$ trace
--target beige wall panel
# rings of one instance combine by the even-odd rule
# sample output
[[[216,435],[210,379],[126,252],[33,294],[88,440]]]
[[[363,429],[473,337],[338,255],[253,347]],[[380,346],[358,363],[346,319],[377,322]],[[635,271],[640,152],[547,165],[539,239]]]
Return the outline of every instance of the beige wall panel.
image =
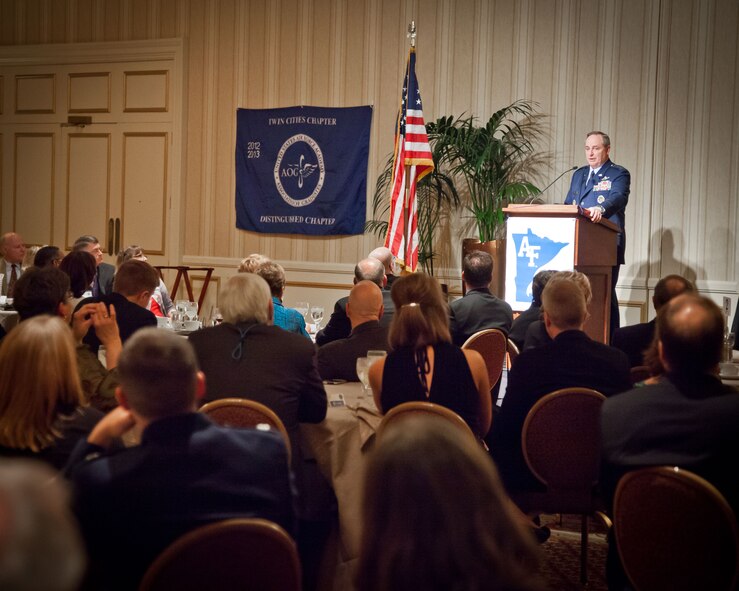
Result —
[[[95,23],[96,3],[91,0],[76,0],[72,5],[74,8],[74,18],[75,42],[90,42],[95,40],[94,29]]]
[[[263,108],[267,106],[266,102],[267,42],[267,17],[266,0],[252,2],[245,11],[247,20],[246,51],[246,63],[247,75],[245,81],[245,88],[241,95],[246,99],[239,106],[244,107]]]
[[[110,92],[111,86],[111,72],[93,72],[89,73],[70,73],[68,77],[68,113],[105,113],[110,112],[111,98]]]
[[[67,28],[68,22],[68,16],[66,3],[51,0],[47,5],[50,9],[46,18],[49,22],[49,37],[43,42],[54,43],[61,43],[69,41]],[[108,0],[111,2],[115,2],[115,0]]]
[[[211,210],[214,214],[210,224],[211,251],[214,256],[223,257],[233,256],[232,248],[235,219],[234,203],[235,187],[235,166],[234,161],[235,129],[236,75],[237,70],[241,65],[237,63],[235,53],[236,45],[236,14],[234,1],[220,2],[220,8],[218,34],[218,72],[224,75],[217,74],[214,78],[217,119],[217,151],[214,170],[214,184],[215,188]]]
[[[123,39],[122,30],[123,20],[122,15],[123,11],[122,8],[123,0],[106,0],[104,6],[104,10],[102,28],[102,35],[104,40],[110,42],[119,41]]]
[[[5,108],[5,95],[4,90],[5,78],[4,76],[0,76],[0,115],[4,114]]]
[[[173,38],[178,36],[179,2],[176,0],[159,0],[160,12],[158,38]]]
[[[149,7],[149,0],[130,0],[128,11],[128,27],[127,38],[135,40],[138,39],[145,39],[149,37],[148,32],[149,16],[150,18]]]
[[[43,24],[44,26],[43,12],[41,6],[42,0],[26,0],[23,4],[23,8],[25,12],[25,20],[26,26],[24,32],[24,42],[30,44],[35,44],[43,42],[44,37]]]
[[[166,238],[165,231],[168,187],[168,135],[164,133],[123,133],[123,150],[122,225],[121,246],[133,244],[141,245],[148,254],[161,255],[165,253]]]
[[[487,74],[489,82],[487,85],[491,99],[488,103],[486,111],[479,114],[481,118],[486,119],[494,112],[500,108],[512,102],[513,68],[511,57],[515,43],[514,26],[515,8],[516,4],[515,0],[497,1],[488,12],[489,25],[481,35],[490,35],[492,57],[490,64],[491,68]]]
[[[169,112],[169,73],[165,71],[129,71],[124,73],[124,112]]]
[[[15,79],[15,112],[21,114],[51,114],[55,112],[55,78],[54,74],[38,74],[40,75],[18,76]]]
[[[64,248],[69,249],[76,238],[85,234],[93,234],[100,239],[104,249],[106,249],[105,240],[107,233],[107,221],[111,214],[109,210],[111,162],[111,138],[109,134],[69,134],[67,141],[67,160],[64,164],[68,171],[67,201],[68,205],[65,241]]]
[[[299,48],[297,42],[299,27],[299,17],[301,1],[297,0],[282,0],[278,2],[279,7],[277,24],[272,21],[271,25],[276,26],[279,42],[276,68],[273,72],[267,71],[267,77],[276,77],[276,84],[277,96],[274,104],[268,106],[278,107],[295,105],[298,98],[297,78],[299,74],[297,66],[297,61]],[[313,64],[314,71],[326,67],[326,63]]]
[[[51,242],[53,222],[54,190],[53,191],[55,170],[54,153],[54,134],[37,133],[15,134],[15,160],[13,206],[14,215],[13,228],[22,235],[25,241],[31,244],[46,244]]]
[[[334,32],[332,28],[332,20],[329,16],[332,0],[313,0],[312,7],[307,16],[313,22],[314,32],[311,36],[311,41],[307,44],[310,52],[310,62],[306,64],[313,74],[307,80],[307,105],[329,106],[332,104],[329,97],[330,93],[332,78],[336,73],[331,71],[332,57],[331,42]]]

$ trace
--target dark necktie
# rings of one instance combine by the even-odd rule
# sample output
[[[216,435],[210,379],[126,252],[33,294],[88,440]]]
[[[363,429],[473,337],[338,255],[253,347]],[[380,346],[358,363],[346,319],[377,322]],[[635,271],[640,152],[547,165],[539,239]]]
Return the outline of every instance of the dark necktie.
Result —
[[[18,278],[18,274],[16,268],[16,264],[11,264],[11,273],[8,281],[7,288],[7,297],[12,299],[14,290],[15,284]]]

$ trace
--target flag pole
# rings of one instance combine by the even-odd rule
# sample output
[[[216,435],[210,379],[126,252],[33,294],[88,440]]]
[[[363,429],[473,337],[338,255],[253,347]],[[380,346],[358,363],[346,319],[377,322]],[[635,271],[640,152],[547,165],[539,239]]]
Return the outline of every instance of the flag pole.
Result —
[[[404,246],[405,252],[403,257],[406,270],[412,256],[412,247],[409,242],[410,204],[410,165],[405,163],[405,183],[403,204],[404,236]],[[416,38],[417,34],[415,20],[412,20],[408,26],[407,32],[407,36],[410,40],[410,47],[415,49],[416,43]]]

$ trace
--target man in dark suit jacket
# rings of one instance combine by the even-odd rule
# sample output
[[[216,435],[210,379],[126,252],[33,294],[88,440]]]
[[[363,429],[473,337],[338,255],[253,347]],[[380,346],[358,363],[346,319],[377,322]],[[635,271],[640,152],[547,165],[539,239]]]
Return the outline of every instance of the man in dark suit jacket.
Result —
[[[95,258],[97,267],[97,271],[92,283],[91,288],[93,297],[100,297],[112,293],[115,271],[115,266],[107,263],[103,262],[103,253],[102,248],[97,238],[91,235],[83,235],[77,239],[73,245],[72,250],[83,250],[92,254]]]
[[[347,305],[347,314],[352,324],[352,331],[349,337],[328,343],[319,349],[317,357],[319,373],[323,379],[341,379],[349,381],[359,381],[356,371],[356,359],[367,355],[368,350],[388,350],[388,329],[380,325],[379,319],[383,316],[382,292],[374,282],[364,280],[357,283],[351,291]]]
[[[715,374],[715,369],[721,358],[725,318],[718,306],[708,298],[689,292],[673,298],[661,308],[657,318],[659,338],[658,354],[666,373],[658,383],[634,389],[609,399],[604,403],[601,413],[602,455],[601,487],[607,500],[611,500],[619,479],[626,472],[644,467],[665,465],[676,466],[695,472],[713,484],[724,495],[736,514],[739,509],[739,474],[736,469],[736,451],[739,447],[739,396],[733,388],[723,385]],[[607,571],[610,589],[622,588],[626,580],[621,572],[615,545],[610,544]]]
[[[612,271],[612,289],[610,335],[619,327],[619,311],[616,290],[620,266],[625,262],[625,213],[630,191],[630,172],[623,167],[615,164],[609,159],[610,147],[610,137],[602,131],[591,131],[586,135],[585,152],[588,165],[580,168],[573,174],[569,191],[565,199],[565,204],[575,204],[583,208],[589,209],[591,221],[597,223],[603,217],[614,223],[619,229],[617,240],[617,262]]]
[[[155,269],[145,262],[136,259],[132,259],[123,263],[116,274],[112,293],[96,298],[90,298],[83,300],[78,304],[78,308],[92,301],[101,301],[108,306],[112,304],[115,308],[121,340],[124,344],[134,332],[144,327],[157,325],[157,320],[153,313],[147,309],[151,296],[159,283],[159,277]],[[84,338],[84,342],[89,345],[95,354],[99,350],[100,342],[93,326]]]
[[[381,262],[375,258],[369,257],[360,261],[355,267],[355,274],[354,283],[365,280],[373,281],[382,291],[384,312],[379,324],[388,328],[394,314],[394,306],[390,291],[385,289],[386,279],[384,268]],[[334,310],[326,326],[316,334],[316,345],[321,346],[336,340],[347,338],[351,332],[351,323],[346,313],[347,296],[337,300]]]
[[[611,345],[625,352],[629,358],[630,366],[632,367],[644,365],[643,354],[649,347],[654,337],[656,322],[654,319],[646,323],[642,323],[617,329],[612,336]],[[695,290],[691,282],[679,275],[672,274],[663,278],[656,284],[652,301],[656,314],[671,299],[685,292],[694,292]]]
[[[189,338],[208,384],[204,402],[228,397],[247,398],[264,404],[275,412],[283,422],[289,434],[293,453],[293,465],[301,489],[301,463],[299,422],[320,423],[326,416],[327,398],[316,364],[316,348],[309,340],[295,333],[291,333],[271,324],[273,307],[269,286],[259,275],[243,273],[230,278],[221,291],[219,304],[224,320],[223,324],[191,333]]]
[[[99,422],[86,441],[80,442],[66,469],[73,483],[73,504],[90,557],[91,577],[89,589],[135,589],[146,568],[174,540],[195,528],[208,523],[235,517],[259,517],[274,521],[292,533],[294,526],[291,489],[286,447],[279,433],[218,427],[196,411],[196,399],[205,392],[205,382],[189,343],[168,331],[147,328],[130,339],[119,358],[120,384],[117,394],[120,405]],[[116,453],[105,453],[111,442],[135,426],[143,428],[142,444]]]
[[[548,282],[542,295],[545,326],[553,342],[521,352],[508,375],[508,384],[500,413],[496,417],[491,436],[491,452],[509,492],[539,490],[542,486],[529,470],[525,462],[521,446],[521,436],[524,421],[529,411],[540,398],[556,390],[567,387],[584,387],[594,389],[607,396],[622,392],[630,388],[628,359],[623,352],[590,339],[582,330],[587,314],[585,297],[580,286],[573,280],[555,275]]]
[[[462,278],[467,290],[465,296],[452,302],[450,306],[450,328],[453,342],[460,347],[471,336],[482,329],[498,328],[504,331],[507,336],[513,321],[511,305],[491,294],[489,287],[492,280],[493,266],[492,256],[483,251],[474,251],[464,256]]]

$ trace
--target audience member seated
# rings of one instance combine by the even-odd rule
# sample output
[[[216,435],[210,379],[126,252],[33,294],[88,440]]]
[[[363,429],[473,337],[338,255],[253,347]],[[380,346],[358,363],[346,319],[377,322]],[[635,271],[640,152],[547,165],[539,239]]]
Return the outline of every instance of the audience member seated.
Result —
[[[257,268],[263,264],[272,261],[264,255],[257,253],[252,253],[243,259],[240,264],[238,270],[239,273],[255,273]]]
[[[45,462],[57,469],[63,468],[77,441],[85,438],[104,414],[85,405],[78,374],[73,335],[60,317],[40,315],[20,323],[8,336],[0,350],[0,455],[34,458]]]
[[[524,340],[524,350],[540,346],[551,342],[551,338],[542,319],[531,322],[526,332]],[[567,278],[575,281],[580,288],[585,298],[586,306],[586,310],[590,305],[592,298],[592,291],[589,280],[585,274],[575,271],[561,271],[556,273],[559,278]]]
[[[520,523],[504,491],[493,462],[473,440],[462,435],[456,427],[437,417],[413,417],[388,427],[369,458],[364,482],[363,513],[364,528],[356,582],[358,591],[403,591],[413,589],[435,591],[484,589],[531,590],[547,588],[540,573],[540,558],[532,536]]]
[[[34,257],[33,266],[40,268],[48,266],[53,266],[58,267],[64,257],[62,251],[57,246],[43,246],[38,251]]]
[[[159,277],[158,284],[153,293],[147,308],[158,317],[167,317],[175,308],[163,279]],[[141,246],[136,245],[131,245],[122,250],[117,257],[116,266],[119,267],[123,263],[132,259],[148,262],[148,259]]]
[[[40,245],[33,245],[31,246],[27,246],[24,257],[22,263],[22,267],[25,269],[34,266],[35,255],[37,254],[41,247]]]
[[[383,265],[387,281],[386,285],[384,289],[390,290],[394,281],[399,277],[395,275],[396,265],[396,258],[388,247],[383,247],[374,248],[368,255],[369,258],[374,258],[380,261]]]
[[[357,358],[366,356],[369,350],[388,351],[388,329],[380,325],[379,319],[383,316],[383,304],[382,293],[378,286],[369,280],[357,282],[350,293],[346,308],[346,312],[351,322],[352,330],[349,337],[331,342],[319,348],[317,356],[319,373],[323,379],[340,379],[348,381],[359,381],[356,370],[356,362]]]
[[[0,295],[5,295],[9,298],[14,297],[15,284],[25,269],[23,265],[26,249],[25,245],[22,238],[18,233],[10,232],[0,236],[0,275],[2,275],[2,283],[0,286]]]
[[[628,359],[624,353],[607,345],[593,341],[582,330],[587,314],[586,300],[580,285],[567,274],[556,273],[549,281],[543,291],[542,298],[545,328],[552,339],[550,343],[521,352],[509,373],[506,394],[490,437],[491,452],[509,492],[540,490],[542,486],[530,471],[524,459],[521,444],[521,437],[524,421],[529,411],[540,398],[556,390],[567,387],[582,387],[594,389],[607,396],[623,392],[631,387]]]
[[[97,270],[95,259],[93,255],[85,251],[72,251],[64,257],[58,268],[70,277],[70,287],[72,294],[69,302],[74,310],[81,301],[86,298],[92,297],[91,284],[95,277]]]
[[[489,285],[492,280],[493,268],[493,259],[488,253],[481,251],[474,251],[464,256],[462,277],[466,290],[465,296],[450,303],[450,327],[453,343],[461,347],[467,339],[477,332],[484,329],[497,328],[503,330],[507,336],[513,320],[512,309],[508,303],[498,298],[490,292]]]
[[[91,562],[90,589],[134,589],[148,566],[169,544],[188,531],[207,523],[235,517],[260,517],[276,522],[290,532],[294,530],[291,489],[285,444],[278,431],[220,428],[196,411],[196,401],[205,393],[205,380],[189,343],[172,332],[153,329],[142,329],[126,343],[119,362],[120,386],[116,393],[120,406],[99,422],[86,441],[78,444],[67,468],[74,486],[73,507],[79,521]],[[134,428],[143,429],[141,445],[114,454],[106,453],[112,441]]]
[[[487,370],[482,356],[474,350],[462,350],[451,342],[448,311],[440,286],[434,278],[422,273],[417,273],[397,279],[391,291],[396,311],[389,333],[389,341],[392,351],[372,365],[369,372],[370,382],[377,407],[383,413],[402,403],[412,401],[429,401],[450,408],[463,418],[478,437],[483,437],[489,430],[492,418],[492,404]]]
[[[733,508],[735,515],[739,515],[739,479],[736,468],[736,451],[739,447],[739,396],[733,388],[723,385],[715,373],[721,357],[724,327],[724,317],[718,306],[709,299],[693,293],[685,293],[674,298],[661,307],[657,317],[656,329],[659,357],[667,373],[658,383],[628,391],[605,401],[601,414],[602,450],[602,467],[601,486],[607,499],[611,500],[618,480],[626,472],[644,467],[661,465],[676,466],[695,472],[716,486]],[[614,545],[609,548],[608,572],[609,588],[623,588],[624,581]]]
[[[109,294],[113,291],[113,280],[115,272],[115,268],[113,265],[103,262],[103,253],[102,248],[97,238],[91,235],[83,235],[78,238],[73,245],[72,250],[75,251],[80,250],[85,251],[91,254],[95,257],[97,268],[96,276],[91,285],[91,289],[93,297],[99,297]]]
[[[395,309],[390,291],[384,289],[387,280],[382,262],[375,258],[369,257],[359,261],[355,267],[354,285],[360,281],[367,280],[372,281],[382,290],[384,311],[380,324],[385,327],[389,327],[391,323]],[[332,341],[349,337],[351,330],[351,323],[346,313],[347,296],[339,299],[335,304],[334,310],[326,326],[316,334],[316,345],[322,346]]]
[[[628,355],[631,367],[645,365],[644,354],[649,347],[654,337],[656,318],[649,322],[618,328],[611,337],[611,345],[623,351]],[[679,275],[667,275],[656,284],[652,301],[656,314],[671,299],[685,292],[694,292],[695,290],[691,282]]]
[[[286,284],[284,268],[280,265],[271,261],[268,261],[258,266],[254,272],[265,280],[269,286],[272,297],[273,307],[273,324],[287,331],[302,335],[307,338],[310,338],[306,330],[305,320],[302,314],[294,309],[285,307],[282,301]]]
[[[79,307],[72,318],[72,330],[76,344],[76,355],[78,372],[85,400],[100,410],[108,410],[117,404],[114,397],[114,392],[117,385],[117,373],[115,369],[121,348],[121,343],[116,318],[115,309],[112,305],[109,310],[101,303],[90,303]],[[46,267],[42,269],[35,268],[29,269],[19,280],[16,286],[16,295],[14,305],[22,322],[39,315],[59,316],[69,323],[72,310],[68,302],[70,282],[67,275],[55,267]],[[98,338],[106,348],[106,360],[107,370],[101,363],[98,358],[82,340],[92,325],[96,328]]]
[[[521,352],[524,348],[525,337],[528,328],[531,323],[541,320],[541,295],[546,284],[551,277],[556,271],[550,270],[543,270],[536,273],[532,281],[532,302],[530,307],[513,320],[512,326],[508,336],[516,345]]]
[[[15,459],[11,460],[0,460],[0,589],[16,591],[77,591],[84,572],[86,561],[83,543],[76,524],[68,505],[69,497],[66,482],[55,477],[54,472],[39,462]]]
[[[126,340],[138,330],[145,327],[157,325],[156,317],[147,307],[160,279],[156,270],[147,263],[132,259],[121,265],[115,275],[112,292],[98,299],[107,306],[115,306],[121,341],[125,344]],[[93,326],[83,341],[89,345],[92,351],[97,353],[100,343]],[[91,300],[82,300],[83,305]]]
[[[292,447],[293,464],[299,479],[301,458],[299,440],[299,422],[318,423],[325,418],[327,407],[326,394],[316,366],[316,349],[310,340],[272,325],[273,304],[268,284],[260,277],[252,272],[232,276],[222,288],[218,304],[224,320],[222,324],[194,332],[188,336],[209,386],[203,402],[232,397],[253,399],[264,404],[275,412],[283,422],[289,434]]]

